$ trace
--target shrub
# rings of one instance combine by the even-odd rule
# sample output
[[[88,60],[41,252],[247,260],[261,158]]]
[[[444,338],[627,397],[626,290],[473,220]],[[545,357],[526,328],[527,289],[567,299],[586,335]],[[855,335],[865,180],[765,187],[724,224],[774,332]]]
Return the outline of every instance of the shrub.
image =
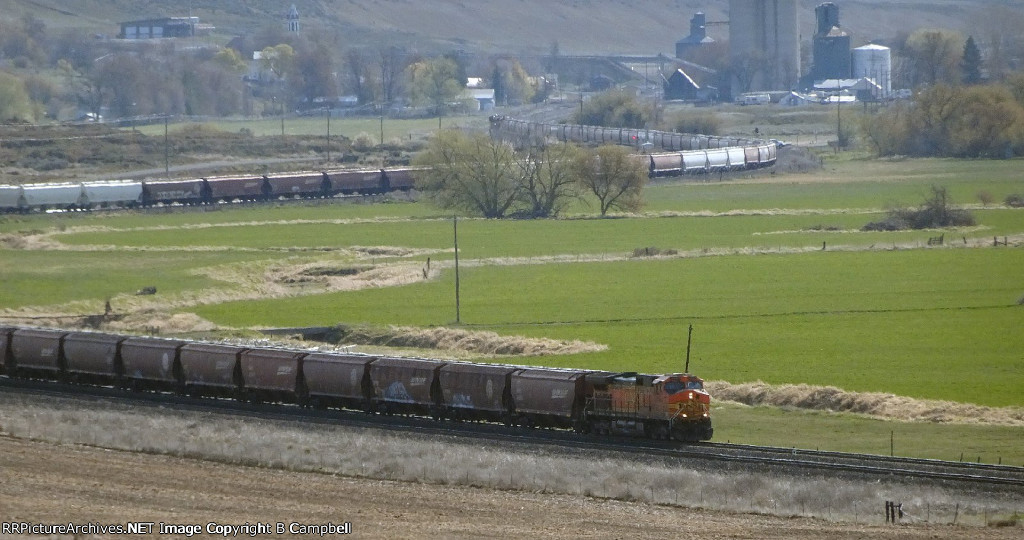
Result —
[[[1005,198],[1004,202],[1007,206],[1017,208],[1024,207],[1024,195],[1020,194],[1011,194]]]
[[[972,214],[966,210],[954,208],[948,198],[948,194],[945,188],[933,186],[931,196],[917,209],[912,209],[900,207],[890,210],[886,218],[880,221],[868,223],[861,229],[867,231],[892,231],[910,229],[921,229],[951,227],[971,226],[976,223]]]
[[[371,150],[375,147],[376,143],[372,136],[364,132],[360,132],[352,142],[352,147],[354,150],[363,152]]]
[[[717,135],[721,132],[722,122],[719,117],[711,113],[703,112],[705,113],[687,114],[683,114],[677,117],[672,125],[672,129],[677,132],[710,135]]]

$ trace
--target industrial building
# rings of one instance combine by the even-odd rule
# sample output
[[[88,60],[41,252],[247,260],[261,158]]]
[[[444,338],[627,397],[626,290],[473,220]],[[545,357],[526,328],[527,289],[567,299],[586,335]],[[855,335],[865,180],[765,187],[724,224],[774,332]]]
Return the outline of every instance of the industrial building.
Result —
[[[687,52],[710,44],[716,41],[712,38],[708,37],[706,31],[706,15],[702,12],[698,12],[690,19],[690,35],[676,42],[675,47],[675,54],[676,58],[684,58]]]
[[[730,57],[734,70],[733,83],[733,95],[745,92],[769,90],[786,90],[796,87],[801,75],[799,32],[799,11],[798,0],[729,0],[729,32],[731,48]]]
[[[851,36],[841,28],[839,17],[839,9],[836,4],[829,2],[818,5],[815,11],[817,24],[815,33],[812,39],[813,65],[810,75],[811,81],[819,81],[827,79],[843,79],[851,77]]]

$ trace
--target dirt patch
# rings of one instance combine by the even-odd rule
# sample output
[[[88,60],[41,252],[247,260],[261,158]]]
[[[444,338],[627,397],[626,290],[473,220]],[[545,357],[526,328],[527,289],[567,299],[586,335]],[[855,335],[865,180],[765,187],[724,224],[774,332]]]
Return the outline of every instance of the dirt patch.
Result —
[[[918,399],[886,393],[852,392],[837,388],[806,385],[771,385],[761,382],[736,384],[720,381],[707,382],[709,391],[715,399],[736,402],[754,406],[790,407],[805,409],[858,413],[886,419],[917,422],[994,425],[1024,427],[1024,407],[991,407],[946,401]]]
[[[356,538],[676,538],[682,523],[699,523],[699,538],[1019,538],[1020,527],[988,528],[980,526],[991,518],[1002,520],[1019,506],[1019,497],[970,494],[942,488],[904,485],[900,482],[842,480],[828,477],[786,478],[737,470],[703,470],[603,456],[538,451],[535,447],[331,425],[305,425],[259,418],[97,400],[0,393],[0,504],[6,521],[45,523],[118,523],[144,521],[172,523],[351,522]],[[884,526],[883,500],[906,500],[912,513],[930,504],[930,523],[908,516],[903,526]],[[961,526],[950,526],[955,514]]]
[[[0,504],[8,521],[42,523],[122,523],[133,521],[206,524],[289,523],[317,524],[350,522],[354,538],[532,538],[571,539],[585,538],[678,537],[681,523],[700,523],[700,538],[852,539],[857,538],[964,538],[999,539],[1016,537],[1020,529],[987,529],[941,526],[894,527],[834,524],[819,520],[733,514],[568,496],[352,478],[312,473],[297,473],[163,456],[109,451],[86,447],[48,444],[0,437]],[[272,534],[258,538],[280,538],[292,536]],[[111,535],[97,535],[93,538],[116,538]]]

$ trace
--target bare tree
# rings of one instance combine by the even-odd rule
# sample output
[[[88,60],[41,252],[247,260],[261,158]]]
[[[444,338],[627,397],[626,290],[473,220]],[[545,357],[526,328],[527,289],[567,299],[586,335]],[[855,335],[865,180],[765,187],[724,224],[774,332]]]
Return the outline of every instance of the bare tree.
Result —
[[[401,87],[402,74],[406,67],[405,53],[396,47],[392,46],[380,50],[378,67],[379,65],[381,91],[380,98],[384,103],[391,103],[398,97]]]
[[[914,86],[931,85],[938,83],[952,83],[959,80],[959,67],[965,40],[959,33],[947,30],[919,30],[909,36],[906,45],[907,52],[912,60],[915,69]]]
[[[379,86],[370,69],[371,65],[369,59],[363,51],[358,49],[353,48],[348,51],[345,56],[345,66],[347,73],[348,87],[357,97],[360,105],[374,102]]]

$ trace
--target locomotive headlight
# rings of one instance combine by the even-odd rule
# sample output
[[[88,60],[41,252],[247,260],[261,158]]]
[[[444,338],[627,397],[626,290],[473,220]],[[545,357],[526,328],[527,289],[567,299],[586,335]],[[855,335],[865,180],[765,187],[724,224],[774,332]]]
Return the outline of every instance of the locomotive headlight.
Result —
[[[694,395],[693,392],[689,392],[687,398],[688,400],[692,400],[694,399]]]

